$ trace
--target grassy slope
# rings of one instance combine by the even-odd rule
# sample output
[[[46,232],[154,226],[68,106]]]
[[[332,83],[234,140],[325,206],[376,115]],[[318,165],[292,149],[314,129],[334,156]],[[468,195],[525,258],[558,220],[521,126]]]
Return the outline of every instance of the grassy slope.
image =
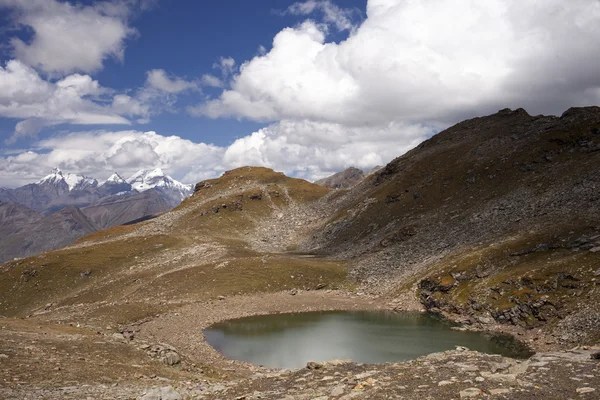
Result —
[[[346,284],[346,267],[344,262],[317,258],[291,257],[255,251],[247,241],[258,223],[275,212],[285,213],[291,202],[298,206],[303,206],[324,196],[329,190],[302,180],[289,178],[265,168],[241,168],[227,173],[221,178],[203,182],[197,193],[168,215],[132,226],[116,227],[84,237],[72,247],[9,263],[3,264],[0,285],[1,299],[0,316],[21,317],[35,313],[51,320],[67,320],[77,318],[92,326],[126,323],[166,309],[175,303],[204,300],[222,295],[274,291],[296,288],[312,289],[323,283],[333,287]],[[49,313],[43,310],[48,303],[53,303]]]

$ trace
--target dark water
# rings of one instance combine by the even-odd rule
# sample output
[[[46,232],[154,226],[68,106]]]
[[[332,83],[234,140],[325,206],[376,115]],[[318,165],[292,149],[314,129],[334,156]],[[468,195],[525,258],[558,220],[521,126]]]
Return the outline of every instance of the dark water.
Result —
[[[280,368],[296,368],[304,366],[308,361],[325,361],[333,359],[349,359],[361,363],[372,363],[405,361],[427,354],[452,349],[459,345],[483,352],[519,358],[531,356],[526,347],[508,336],[496,336],[474,332],[463,332],[451,329],[452,325],[434,315],[421,313],[397,313],[386,311],[364,311],[354,312],[336,311],[289,314],[277,314],[244,318],[215,324],[204,331],[207,342],[227,357],[269,367]]]

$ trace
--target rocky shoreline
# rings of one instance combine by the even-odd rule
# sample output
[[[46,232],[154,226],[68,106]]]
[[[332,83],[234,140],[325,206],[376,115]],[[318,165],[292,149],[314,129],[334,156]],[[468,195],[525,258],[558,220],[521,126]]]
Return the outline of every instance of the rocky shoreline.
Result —
[[[310,368],[294,370],[273,370],[225,358],[204,341],[201,330],[218,321],[260,314],[336,310],[401,309],[388,299],[347,292],[322,290],[286,292],[245,296],[220,297],[207,302],[188,304],[161,315],[121,327],[120,332],[104,335],[104,339],[116,346],[140,353],[174,375],[167,377],[159,372],[135,373],[132,378],[99,384],[79,382],[75,385],[63,385],[66,381],[48,385],[41,382],[20,382],[0,388],[0,397],[8,399],[140,399],[148,400],[216,399],[362,399],[395,398],[412,399],[435,398],[497,398],[502,399],[557,398],[596,398],[600,389],[600,363],[592,357],[600,348],[589,347],[566,350],[559,343],[547,341],[541,332],[508,326],[472,324],[458,329],[481,330],[512,335],[539,352],[527,360],[517,360],[470,351],[465,348],[430,355],[408,362],[370,365],[341,361],[311,364]],[[446,315],[456,321],[456,316]]]

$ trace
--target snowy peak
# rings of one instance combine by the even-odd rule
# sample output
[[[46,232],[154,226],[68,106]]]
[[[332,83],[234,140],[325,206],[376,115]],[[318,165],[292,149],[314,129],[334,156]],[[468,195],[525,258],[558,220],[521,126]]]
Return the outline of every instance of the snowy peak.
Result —
[[[79,174],[72,174],[70,173],[65,176],[65,181],[68,185],[70,191],[97,187],[99,182],[95,179]]]
[[[168,196],[171,204],[177,204],[187,197],[192,194],[192,185],[187,185],[175,180],[171,177],[165,174],[162,169],[157,168],[153,170],[141,170],[130,177],[127,181],[137,191],[142,192],[151,189],[158,189]]]
[[[54,168],[51,173],[43,178],[39,181],[38,180],[38,184],[57,184],[61,182],[64,182],[64,177],[62,171],[58,168]]]
[[[126,183],[125,179],[122,178],[119,174],[115,172],[105,181],[103,185],[108,184],[119,184]]]
[[[191,185],[186,185],[175,180],[166,174],[159,168],[152,170],[140,170],[129,178],[127,182],[131,184],[133,188],[141,192],[149,189],[157,187],[171,189],[179,189],[183,191],[191,191]]]
[[[68,186],[68,190],[70,191],[98,187],[98,181],[93,178],[87,177],[81,174],[70,174],[72,173],[65,174],[57,167],[52,170],[52,173],[41,179],[37,184],[43,184],[58,185],[64,183]]]

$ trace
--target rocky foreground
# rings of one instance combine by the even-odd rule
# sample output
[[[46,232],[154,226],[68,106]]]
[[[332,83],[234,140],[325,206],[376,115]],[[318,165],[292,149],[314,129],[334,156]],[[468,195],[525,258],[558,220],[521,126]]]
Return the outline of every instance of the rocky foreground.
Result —
[[[223,399],[251,400],[256,399],[315,400],[380,399],[597,399],[600,392],[600,365],[598,349],[579,349],[550,353],[540,353],[525,361],[509,359],[494,355],[487,355],[459,347],[455,350],[432,354],[410,362],[375,365],[355,364],[348,361],[336,360],[325,363],[309,363],[306,369],[268,373],[256,373],[246,379],[221,382],[193,379],[176,383],[164,378],[154,377],[136,384],[91,385],[71,386],[53,389],[34,389],[24,392],[18,389],[0,389],[0,395],[5,399],[139,399],[144,400]]]

